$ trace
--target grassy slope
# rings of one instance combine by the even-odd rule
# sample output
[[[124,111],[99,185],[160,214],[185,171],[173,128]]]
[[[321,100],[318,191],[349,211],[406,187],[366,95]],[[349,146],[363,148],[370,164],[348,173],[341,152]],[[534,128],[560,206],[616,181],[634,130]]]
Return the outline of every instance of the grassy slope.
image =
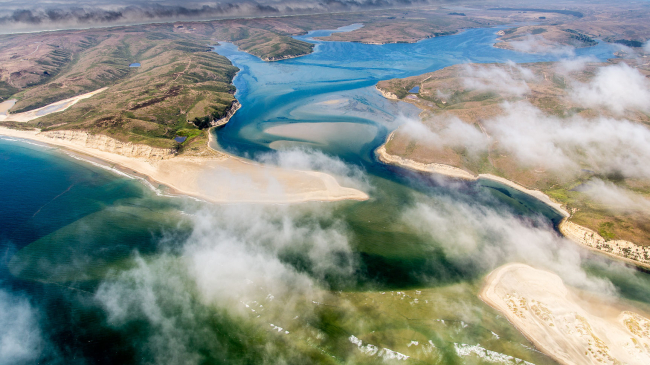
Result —
[[[610,181],[622,187],[650,197],[650,182],[600,175],[588,171],[594,169],[586,161],[582,161],[582,170],[557,172],[541,170],[534,166],[525,166],[499,147],[498,141],[494,141],[485,153],[473,155],[463,148],[453,148],[447,147],[440,149],[417,140],[399,130],[386,146],[389,153],[424,163],[436,162],[452,165],[476,173],[492,173],[529,187],[542,190],[574,212],[572,221],[597,231],[607,239],[625,239],[639,244],[650,245],[650,217],[636,212],[615,212],[588,199],[586,195],[575,190],[577,186],[594,177]],[[494,91],[483,91],[468,89],[464,86],[461,75],[466,74],[462,66],[453,66],[428,74],[401,79],[388,80],[378,83],[378,87],[391,92],[423,109],[422,117],[431,129],[438,130],[445,127],[445,117],[457,117],[481,130],[483,121],[499,115],[502,111],[500,104],[504,101],[515,101],[525,99],[547,114],[562,118],[577,114],[587,117],[600,114],[607,115],[607,110],[581,109],[566,97],[566,85],[563,76],[556,73],[552,63],[522,65],[537,74],[536,80],[526,82],[531,91],[522,97],[514,97]],[[650,124],[650,116],[638,111],[628,111],[625,118],[641,123]],[[571,76],[584,82],[592,77],[596,64],[592,64],[583,72]],[[407,96],[410,88],[420,85],[418,96]],[[503,64],[496,67],[507,69]]]
[[[208,22],[182,27],[166,24],[5,36],[5,42],[0,49],[0,60],[14,60],[0,71],[5,83],[0,85],[3,100],[10,97],[19,99],[11,112],[27,111],[60,100],[108,86],[108,90],[89,99],[83,100],[67,110],[33,120],[29,125],[47,130],[62,129],[78,129],[105,134],[123,141],[146,144],[157,147],[179,148],[183,151],[200,153],[197,142],[206,142],[207,134],[198,130],[190,121],[199,118],[217,119],[225,115],[233,103],[235,89],[231,82],[238,69],[225,58],[211,51],[207,44],[212,44],[228,30],[228,25],[220,22]],[[311,52],[311,45],[267,30],[248,27],[245,31],[256,34],[240,40],[249,52],[267,58],[282,58]],[[182,133],[190,137],[180,147],[172,138]],[[138,68],[128,67],[131,62],[139,62],[142,66]],[[4,123],[15,127],[15,123]]]

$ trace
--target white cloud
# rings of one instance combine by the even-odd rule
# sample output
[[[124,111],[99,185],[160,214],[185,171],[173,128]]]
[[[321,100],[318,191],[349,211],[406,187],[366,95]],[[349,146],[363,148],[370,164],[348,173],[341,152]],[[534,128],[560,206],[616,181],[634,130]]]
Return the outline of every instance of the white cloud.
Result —
[[[650,83],[645,76],[635,69],[630,67],[624,63],[603,67],[598,70],[595,77],[589,83],[574,83],[572,90],[570,92],[570,97],[583,106],[594,108],[605,107],[619,114],[629,109],[650,110]]]
[[[400,126],[400,131],[407,134],[408,136],[429,146],[440,149],[444,147],[466,147],[469,153],[474,155],[486,151],[489,141],[488,137],[473,125],[465,122],[454,116],[449,117],[434,117],[428,122],[435,125],[440,126],[439,130],[435,131],[425,125],[419,120],[403,117],[396,119]]]
[[[573,47],[546,40],[542,35],[534,35],[528,34],[522,41],[509,41],[509,43],[516,51],[528,53],[542,53],[566,56],[575,56],[575,50]]]
[[[26,298],[12,294],[0,288],[0,363],[7,364],[26,364],[38,360],[44,347],[44,343],[38,321],[38,313]]]
[[[499,142],[499,147],[514,155],[524,165],[535,167],[540,166],[560,172],[579,169],[583,164],[601,173],[621,172],[628,177],[650,177],[650,167],[647,163],[650,159],[650,130],[643,125],[625,120],[619,120],[602,117],[587,119],[576,116],[564,119],[544,115],[540,110],[525,102],[503,104],[504,114],[483,123],[490,134]]]
[[[465,88],[482,91],[495,91],[516,96],[521,96],[531,91],[526,82],[528,80],[534,80],[535,76],[531,70],[524,68],[512,62],[509,62],[505,65],[500,66],[490,65],[479,65],[467,64],[463,66],[462,73],[462,80]]]
[[[342,186],[351,187],[367,192],[372,189],[363,170],[357,167],[348,164],[336,157],[323,153],[322,151],[305,148],[292,148],[262,155],[258,159],[264,163],[277,165],[284,168],[307,171],[318,171],[327,173],[336,177],[339,182]]]
[[[446,254],[446,258],[460,268],[469,267],[488,270],[507,262],[523,262],[555,272],[571,285],[614,295],[615,289],[609,281],[588,276],[581,267],[581,253],[575,244],[561,237],[542,222],[518,218],[505,211],[499,211],[483,206],[466,204],[448,197],[439,197],[435,199],[422,199],[411,208],[405,211],[402,216],[403,222],[436,242]]]
[[[634,192],[618,186],[610,182],[606,182],[599,179],[593,179],[579,187],[578,190],[586,194],[592,200],[605,206],[606,208],[615,212],[627,212],[650,213],[650,200],[643,196]]]
[[[594,56],[580,56],[582,57],[569,58],[560,60],[556,65],[555,68],[557,72],[563,75],[567,75],[573,72],[583,71],[588,63],[592,63],[599,62]]]

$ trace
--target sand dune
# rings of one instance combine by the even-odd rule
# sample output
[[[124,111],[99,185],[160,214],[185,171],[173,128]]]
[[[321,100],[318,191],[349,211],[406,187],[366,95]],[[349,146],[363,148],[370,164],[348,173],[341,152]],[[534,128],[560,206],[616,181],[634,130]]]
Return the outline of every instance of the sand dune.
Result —
[[[527,265],[514,263],[502,266],[489,274],[480,295],[481,299],[505,315],[510,322],[543,352],[560,363],[569,365],[596,364],[650,364],[650,319],[634,312],[621,310],[613,305],[583,300],[567,288],[560,277],[552,273],[532,268]]]
[[[333,176],[321,172],[292,170],[265,165],[226,155],[221,158],[179,157],[151,159],[131,157],[87,147],[67,140],[50,138],[36,131],[22,131],[4,128],[0,128],[0,135],[4,135],[34,140],[45,143],[60,146],[116,164],[126,169],[146,176],[150,179],[173,189],[178,193],[196,197],[208,201],[220,203],[293,203],[314,201],[366,200],[369,196],[360,190],[340,186]]]

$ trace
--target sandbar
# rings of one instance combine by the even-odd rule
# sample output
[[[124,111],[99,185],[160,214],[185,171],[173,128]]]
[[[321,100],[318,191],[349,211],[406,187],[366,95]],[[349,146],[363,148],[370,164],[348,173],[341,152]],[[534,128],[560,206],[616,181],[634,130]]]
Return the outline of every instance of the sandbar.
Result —
[[[537,269],[524,264],[512,263],[498,268],[488,275],[479,296],[486,303],[500,312],[541,351],[561,364],[572,365],[583,365],[599,363],[614,364],[650,364],[650,319],[634,311],[625,310],[611,302],[591,299],[587,301],[565,286],[561,278],[553,273]]]
[[[217,203],[272,203],[279,204],[317,201],[367,200],[369,195],[359,190],[340,186],[334,177],[323,172],[294,170],[261,164],[224,154],[217,157],[185,157],[181,156],[154,159],[131,157],[87,147],[67,140],[50,138],[36,130],[24,131],[0,127],[0,135],[22,138],[62,147],[106,161],[145,176],[154,181],[171,188],[178,193]]]

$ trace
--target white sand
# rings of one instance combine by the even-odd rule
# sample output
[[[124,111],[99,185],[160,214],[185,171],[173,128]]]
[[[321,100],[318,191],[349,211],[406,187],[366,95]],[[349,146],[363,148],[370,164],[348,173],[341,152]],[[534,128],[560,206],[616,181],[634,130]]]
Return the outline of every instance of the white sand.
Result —
[[[0,128],[0,135],[29,139],[74,150],[120,166],[146,176],[152,180],[169,187],[179,193],[196,197],[208,201],[220,203],[248,202],[253,203],[293,203],[315,201],[366,200],[369,196],[360,190],[340,186],[333,176],[321,172],[292,170],[250,162],[230,155],[223,158],[177,157],[166,159],[152,160],[130,157],[86,147],[64,140],[48,138],[36,131],[22,131],[4,128]]]
[[[611,304],[593,300],[587,301],[581,298],[566,287],[560,277],[552,273],[532,268],[527,265],[514,263],[505,265],[495,270],[487,276],[485,285],[480,294],[481,299],[500,312],[541,351],[563,364],[650,364],[650,320],[637,313],[629,311],[622,311]]]
[[[61,100],[43,107],[25,112],[13,114],[4,114],[0,113],[0,121],[27,122],[49,114],[65,110],[75,104],[79,101],[93,96],[107,89],[106,87],[84,94],[67,99]]]
[[[386,144],[393,136],[395,132],[391,132],[385,143],[376,150],[376,154],[379,160],[385,163],[399,166],[410,169],[415,171],[438,174],[454,178],[473,181],[480,179],[485,179],[495,181],[505,185],[536,198],[543,202],[565,217],[569,217],[570,214],[558,203],[553,201],[549,196],[538,190],[529,189],[510,180],[491,174],[484,174],[474,175],[462,169],[453,166],[437,163],[432,163],[426,164],[389,154],[386,150]]]

